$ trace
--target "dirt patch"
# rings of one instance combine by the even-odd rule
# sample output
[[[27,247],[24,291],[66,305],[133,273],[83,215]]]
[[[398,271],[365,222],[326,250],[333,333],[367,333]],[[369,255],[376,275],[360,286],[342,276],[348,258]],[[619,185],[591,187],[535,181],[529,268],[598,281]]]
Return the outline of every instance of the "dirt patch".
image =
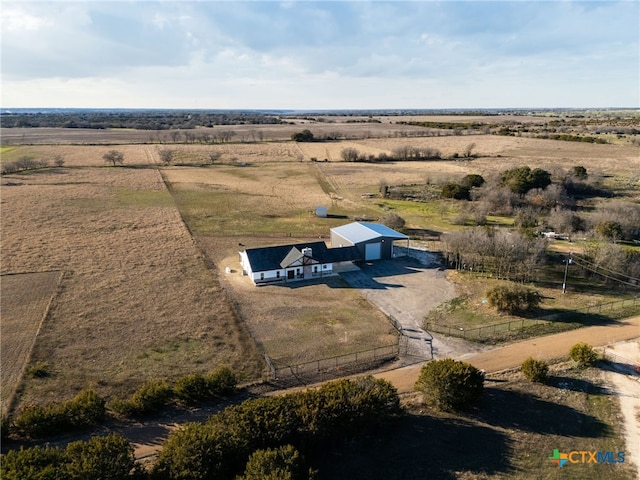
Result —
[[[0,340],[0,352],[2,369],[1,384],[2,413],[7,414],[11,407],[14,397],[31,354],[37,335],[46,316],[51,302],[62,277],[62,272],[55,271],[8,275],[3,275],[0,279],[2,290],[2,311],[0,317],[0,326],[2,333]]]

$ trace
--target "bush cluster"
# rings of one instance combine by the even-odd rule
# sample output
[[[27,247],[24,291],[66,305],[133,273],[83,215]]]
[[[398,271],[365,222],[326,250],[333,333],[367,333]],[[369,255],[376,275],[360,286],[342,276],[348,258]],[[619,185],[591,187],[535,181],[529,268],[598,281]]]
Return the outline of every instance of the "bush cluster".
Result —
[[[47,167],[49,164],[47,160],[43,160],[35,159],[28,156],[24,156],[19,159],[12,162],[5,163],[2,167],[2,174],[9,174],[27,170],[30,170]]]
[[[546,381],[548,372],[548,366],[546,362],[542,360],[537,360],[529,356],[522,364],[521,369],[524,376],[530,381],[534,382],[543,383]]]
[[[536,168],[532,169],[527,166],[507,170],[501,173],[501,178],[503,185],[507,186],[511,191],[522,196],[532,189],[543,189],[551,184],[551,173],[540,168]]]
[[[134,449],[126,439],[118,435],[112,434],[104,437],[94,437],[87,441],[78,441],[70,443],[65,449],[54,447],[35,447],[10,451],[3,456],[0,468],[0,477],[6,480],[26,480],[30,479],[47,480],[84,480],[88,479],[119,480],[144,478],[140,468],[135,465]]]
[[[361,153],[358,149],[352,147],[348,147],[341,150],[341,159],[346,162],[363,162],[368,163],[396,161],[440,160],[442,156],[439,150],[429,147],[400,146],[394,149],[391,155],[384,152],[379,153],[378,155]]]
[[[489,305],[496,308],[498,311],[510,314],[522,313],[531,311],[535,309],[539,306],[541,300],[538,292],[530,288],[518,285],[498,285],[488,290],[486,294]]]
[[[88,389],[82,391],[71,400],[61,404],[53,404],[45,406],[33,405],[26,405],[13,421],[12,429],[19,435],[30,438],[38,438],[89,427],[98,424],[104,420],[106,413],[105,400],[97,395],[95,391]]]
[[[468,405],[482,396],[484,383],[484,373],[468,363],[447,358],[442,360],[436,360],[426,363],[422,368],[418,379],[415,385],[415,389],[422,393],[426,403],[442,410],[456,410]]]
[[[485,182],[484,178],[480,175],[476,174],[469,174],[462,178],[462,180],[458,183],[448,183],[444,185],[441,192],[441,196],[444,198],[452,198],[458,200],[471,200],[471,192],[472,188],[477,188],[482,186]]]
[[[202,401],[211,400],[226,396],[234,392],[237,385],[237,379],[234,373],[227,367],[221,367],[215,371],[206,375],[198,373],[188,375],[180,378],[171,386],[165,381],[149,381],[136,390],[128,399],[115,399],[110,406],[113,410],[123,415],[134,418],[157,413],[172,401],[180,401],[186,404],[191,404]]]
[[[192,423],[171,434],[164,445],[153,473],[155,479],[186,479],[233,478],[244,471],[253,472],[253,467],[247,464],[247,459],[257,451],[277,448],[291,444],[302,453],[306,454],[336,438],[368,432],[383,423],[384,419],[399,412],[399,400],[395,387],[383,380],[377,380],[372,377],[363,377],[355,380],[342,380],[326,384],[316,390],[295,393],[279,397],[270,397],[248,400],[239,405],[230,407],[212,417],[206,424]]]

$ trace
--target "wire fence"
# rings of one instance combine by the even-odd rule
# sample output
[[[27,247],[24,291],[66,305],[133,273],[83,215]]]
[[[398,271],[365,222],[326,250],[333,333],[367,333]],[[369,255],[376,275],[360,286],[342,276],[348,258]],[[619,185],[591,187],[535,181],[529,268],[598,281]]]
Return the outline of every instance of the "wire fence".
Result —
[[[371,370],[386,363],[397,360],[400,354],[400,343],[382,346],[366,350],[290,365],[271,359],[265,353],[265,359],[269,367],[272,382],[285,386],[294,385],[306,385]]]
[[[541,324],[548,324],[552,320],[542,319],[524,319],[524,318],[511,321],[470,328],[454,325],[440,325],[429,321],[425,326],[427,330],[436,333],[440,333],[445,335],[469,339],[483,339],[493,337],[500,333],[518,330],[528,327]]]
[[[458,325],[443,325],[432,322],[425,323],[426,330],[431,332],[445,334],[443,335],[475,340],[486,340],[504,333],[516,331],[529,327],[554,323],[561,314],[555,313],[555,314],[534,319],[522,318],[499,323],[470,328]],[[632,312],[640,308],[640,297],[636,297],[631,299],[626,299],[603,303],[597,305],[585,307],[574,311],[568,311],[566,315],[571,315],[576,313],[588,315],[591,314],[600,314],[613,311]]]
[[[412,330],[404,329],[399,321],[391,315],[387,318],[398,333],[398,341],[394,344],[387,345],[364,350],[300,363],[291,365],[272,359],[265,353],[263,354],[268,368],[269,381],[283,387],[299,385],[306,385],[369,371],[387,364],[401,360],[405,362],[428,361],[433,359],[432,338],[426,331],[419,336]]]
[[[618,355],[612,352],[605,347],[603,347],[602,352],[602,358],[607,361],[612,363],[616,366],[618,370],[621,370],[626,373],[632,373],[638,375],[640,374],[640,363],[634,360],[629,359]]]

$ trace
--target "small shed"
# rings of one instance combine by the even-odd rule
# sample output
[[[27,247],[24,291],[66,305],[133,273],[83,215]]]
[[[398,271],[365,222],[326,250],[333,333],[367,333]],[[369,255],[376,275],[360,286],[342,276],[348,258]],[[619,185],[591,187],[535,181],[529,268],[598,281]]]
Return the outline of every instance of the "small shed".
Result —
[[[386,226],[381,224],[364,222],[356,222],[331,229],[331,244],[332,248],[354,246],[359,252],[361,257],[366,261],[385,259],[389,259],[393,257],[393,250],[394,242],[399,241],[406,242],[407,249],[409,246],[409,237]]]
[[[327,207],[319,206],[318,205],[315,209],[315,213],[317,217],[324,218],[328,217],[327,216]]]

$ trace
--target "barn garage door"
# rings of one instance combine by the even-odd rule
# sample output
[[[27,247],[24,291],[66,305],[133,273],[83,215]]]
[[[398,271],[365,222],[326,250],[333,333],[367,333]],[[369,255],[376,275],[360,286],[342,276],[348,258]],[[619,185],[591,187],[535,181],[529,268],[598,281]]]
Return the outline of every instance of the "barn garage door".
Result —
[[[365,260],[377,260],[381,258],[381,243],[379,242],[377,243],[371,243],[365,245]]]

